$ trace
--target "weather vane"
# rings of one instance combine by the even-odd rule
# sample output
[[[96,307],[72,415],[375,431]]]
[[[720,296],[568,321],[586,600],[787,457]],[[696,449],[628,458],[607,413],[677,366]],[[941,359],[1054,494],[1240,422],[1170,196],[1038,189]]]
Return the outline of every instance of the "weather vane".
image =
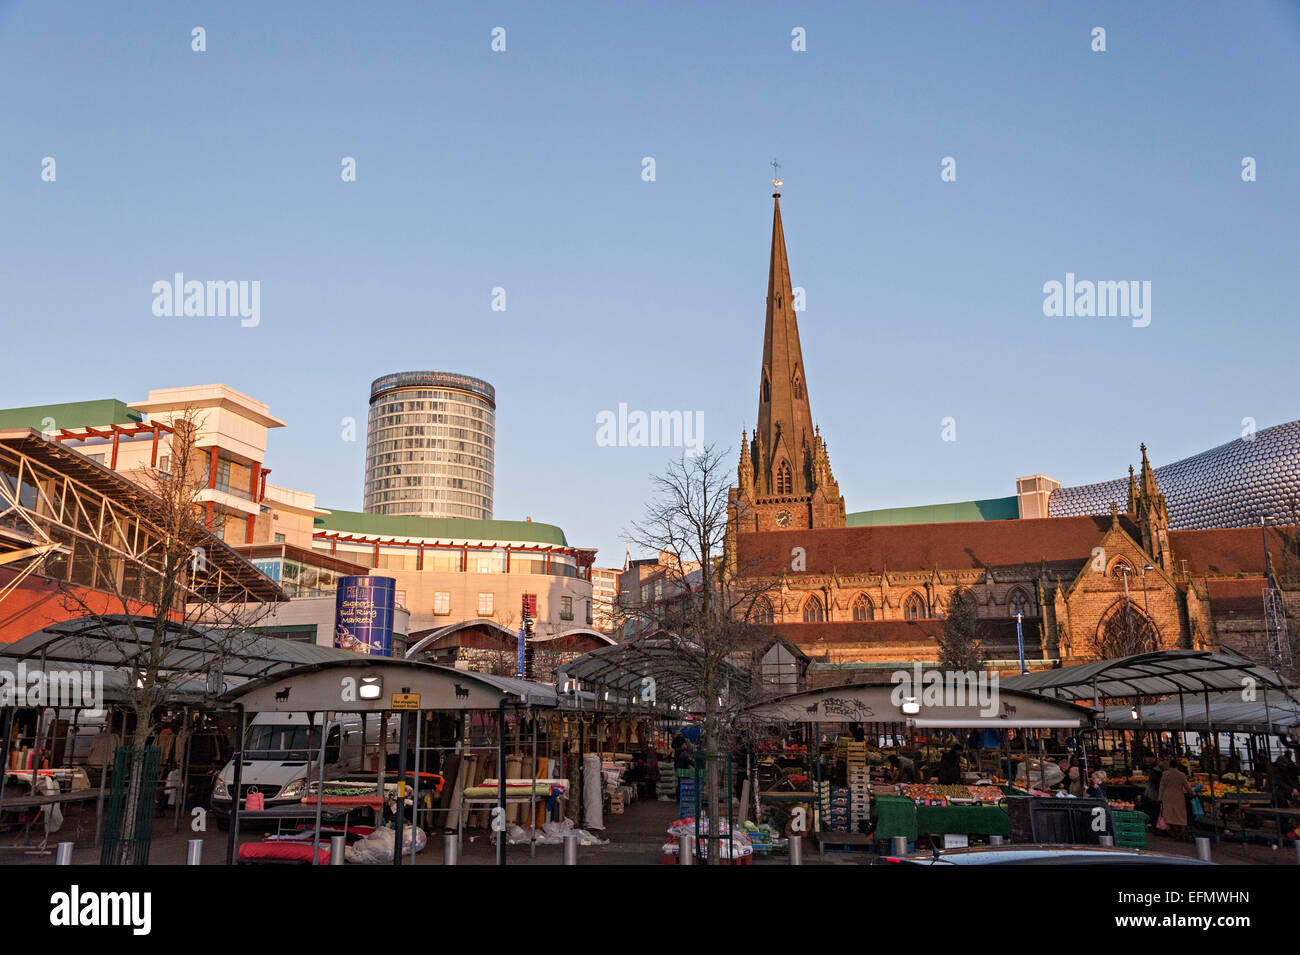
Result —
[[[773,186],[778,188],[783,185],[783,181],[779,177],[780,164],[774,159],[770,164],[773,168],[774,172],[774,177],[772,181]]]

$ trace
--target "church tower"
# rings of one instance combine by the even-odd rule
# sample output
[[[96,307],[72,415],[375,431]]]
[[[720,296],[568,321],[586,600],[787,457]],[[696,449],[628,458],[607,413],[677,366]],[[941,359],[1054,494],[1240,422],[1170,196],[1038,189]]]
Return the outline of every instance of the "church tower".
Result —
[[[742,434],[742,449],[738,469],[738,487],[733,490],[733,516],[738,532],[845,527],[845,506],[830,467],[827,449],[812,419],[804,364],[802,357],[778,193],[773,194],[774,208],[757,425],[752,437]]]

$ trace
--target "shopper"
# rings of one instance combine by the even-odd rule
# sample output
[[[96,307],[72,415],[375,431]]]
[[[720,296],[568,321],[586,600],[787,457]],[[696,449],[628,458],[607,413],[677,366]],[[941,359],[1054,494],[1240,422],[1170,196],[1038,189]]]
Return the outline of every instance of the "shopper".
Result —
[[[1106,800],[1108,798],[1106,782],[1108,777],[1104,771],[1098,770],[1092,774],[1087,792],[1090,797]]]
[[[1270,784],[1275,795],[1278,806],[1284,808],[1295,806],[1300,799],[1300,786],[1297,782],[1296,769],[1287,752],[1282,752],[1272,764],[1270,776]]]
[[[937,769],[937,777],[939,785],[950,785],[959,783],[961,779],[961,751],[959,746],[954,745],[944,753],[939,762]]]
[[[1173,838],[1181,840],[1186,838],[1186,829],[1188,822],[1187,798],[1194,794],[1188,778],[1178,762],[1172,762],[1163,770],[1159,787],[1160,813],[1169,829]]]
[[[890,755],[887,760],[891,768],[891,779],[897,783],[915,783],[917,779],[915,762],[906,756]]]

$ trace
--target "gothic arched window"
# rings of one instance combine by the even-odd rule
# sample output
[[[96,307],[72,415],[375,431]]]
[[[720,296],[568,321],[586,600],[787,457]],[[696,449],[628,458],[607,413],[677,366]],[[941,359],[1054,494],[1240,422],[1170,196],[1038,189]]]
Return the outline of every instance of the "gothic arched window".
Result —
[[[777,474],[777,494],[791,494],[793,490],[792,472],[788,462],[782,461],[778,467]]]
[[[1107,610],[1099,624],[1094,643],[1094,650],[1101,659],[1110,659],[1154,651],[1160,648],[1160,637],[1157,628],[1138,606],[1121,597]]]
[[[874,619],[874,607],[869,597],[865,594],[859,594],[854,600],[852,607],[853,621],[869,621]]]
[[[1115,560],[1111,567],[1110,573],[1112,577],[1122,580],[1126,575],[1131,579],[1135,573],[1133,566],[1124,558],[1122,557]]]
[[[803,621],[806,623],[817,623],[824,622],[824,609],[821,601],[819,597],[815,595],[810,595],[805,602],[803,606]]]
[[[912,593],[904,600],[903,609],[904,619],[910,620],[923,619],[927,617],[927,614],[924,600],[916,593]]]
[[[752,622],[756,624],[772,624],[774,621],[774,611],[771,602],[764,597],[760,597],[755,603],[752,612]]]
[[[770,401],[770,383],[765,373],[762,382],[762,400],[765,404]]]
[[[802,400],[804,396],[801,376],[796,374],[793,384],[793,395],[796,400]]]

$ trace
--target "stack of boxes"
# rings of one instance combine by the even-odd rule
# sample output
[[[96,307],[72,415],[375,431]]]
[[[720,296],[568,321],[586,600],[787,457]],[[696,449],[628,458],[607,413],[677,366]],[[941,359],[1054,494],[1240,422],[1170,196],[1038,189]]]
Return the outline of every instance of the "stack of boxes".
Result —
[[[696,813],[696,807],[697,781],[694,770],[676,770],[679,789],[679,811],[678,818],[682,819],[694,817]]]
[[[832,802],[831,785],[827,779],[812,781],[812,790],[816,796],[821,820],[829,825],[831,817]]]
[[[852,831],[860,831],[860,823],[870,818],[870,779],[867,767],[863,766],[850,766],[848,773],[849,790],[851,802],[850,827]]]
[[[858,822],[869,818],[869,802],[870,798],[869,779],[866,761],[866,742],[849,739],[843,742],[843,746],[848,772],[848,791],[851,802],[851,807],[845,828],[851,831],[858,831]]]
[[[672,801],[677,798],[677,778],[671,760],[661,760],[658,772],[658,779],[656,783],[656,798],[660,801]]]
[[[850,830],[851,807],[850,802],[850,790],[846,787],[832,787],[830,799],[829,830],[839,832],[845,832]]]

